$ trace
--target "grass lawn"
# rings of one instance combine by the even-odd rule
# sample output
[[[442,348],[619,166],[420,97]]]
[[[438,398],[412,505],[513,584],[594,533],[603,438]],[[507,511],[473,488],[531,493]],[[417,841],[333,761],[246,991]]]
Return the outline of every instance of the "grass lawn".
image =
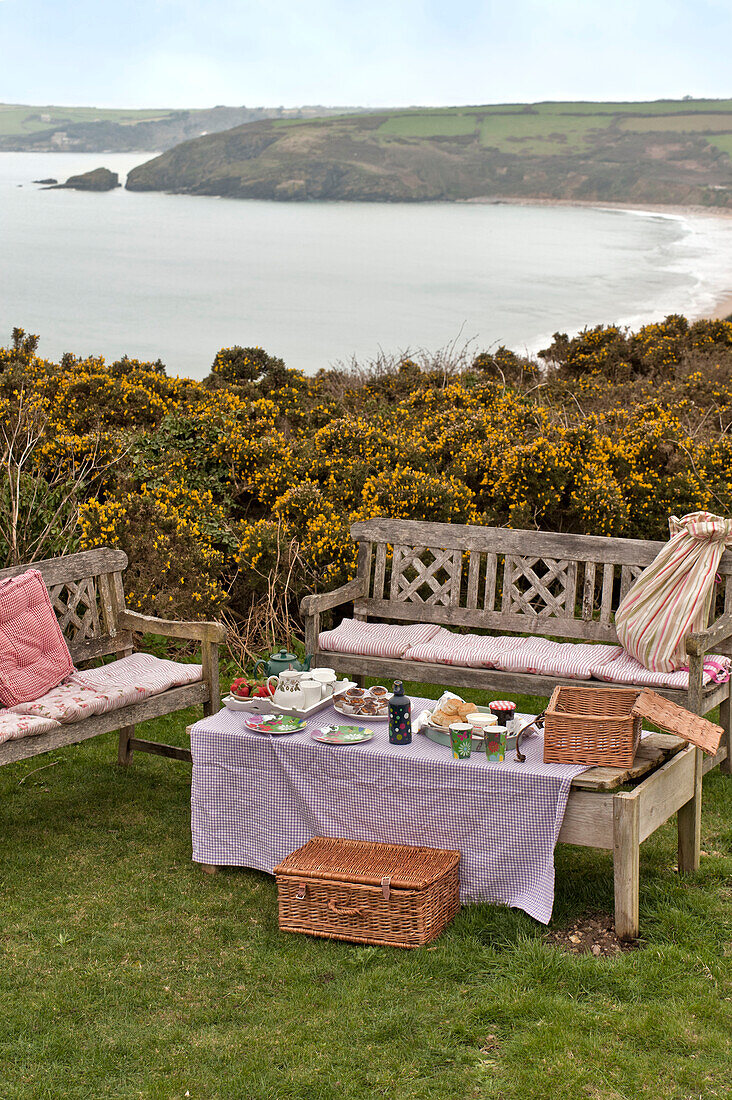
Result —
[[[414,952],[357,946],[279,933],[274,880],[257,872],[234,869],[208,878],[190,861],[189,766],[140,754],[126,772],[115,766],[115,736],[111,735],[0,770],[2,918],[0,976],[0,1100],[100,1100],[104,1098],[252,1098],[256,1100],[361,1100],[384,1096],[399,1100],[495,1097],[504,1100],[636,1100],[696,1100],[732,1096],[732,782],[714,772],[705,782],[701,871],[682,880],[675,873],[675,826],[670,822],[643,845],[641,855],[641,948],[612,959],[570,956],[544,942],[544,929],[522,913],[488,905],[465,908],[434,946]],[[591,909],[612,909],[611,854],[561,846],[558,850],[554,924],[564,925]],[[157,720],[153,736],[183,744],[188,714]]]

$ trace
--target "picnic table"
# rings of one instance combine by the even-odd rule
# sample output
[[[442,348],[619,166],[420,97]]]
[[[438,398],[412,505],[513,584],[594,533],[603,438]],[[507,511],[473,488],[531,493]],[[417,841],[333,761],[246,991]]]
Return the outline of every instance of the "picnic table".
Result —
[[[488,901],[518,906],[545,924],[550,918],[553,900],[555,843],[563,842],[613,850],[616,930],[625,939],[638,937],[639,844],[694,796],[696,750],[677,737],[651,733],[644,739],[632,768],[619,769],[543,763],[543,739],[539,734],[525,742],[526,764],[517,763],[510,752],[503,764],[491,764],[482,753],[454,762],[449,749],[415,733],[411,746],[390,746],[385,723],[372,723],[374,739],[355,746],[322,745],[309,736],[313,728],[345,721],[331,708],[314,717],[302,733],[274,738],[245,729],[244,714],[225,710],[190,727],[193,762],[192,795],[193,859],[209,871],[225,865],[249,867],[270,872],[283,857],[318,834],[460,849],[461,853],[461,897],[466,902]],[[679,870],[693,865],[693,841],[682,811],[679,816],[680,843]],[[414,714],[434,701],[412,698]],[[619,789],[641,779],[633,790]]]

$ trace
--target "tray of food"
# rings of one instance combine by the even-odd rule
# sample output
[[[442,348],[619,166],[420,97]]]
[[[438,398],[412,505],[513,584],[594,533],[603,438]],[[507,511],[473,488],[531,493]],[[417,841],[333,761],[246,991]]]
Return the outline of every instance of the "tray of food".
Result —
[[[273,713],[307,719],[334,704],[335,699],[345,693],[348,689],[356,686],[354,681],[345,678],[334,683],[334,690],[307,707],[284,706],[275,702],[266,685],[256,681],[247,681],[244,677],[232,682],[230,693],[221,700],[229,710],[251,714]]]

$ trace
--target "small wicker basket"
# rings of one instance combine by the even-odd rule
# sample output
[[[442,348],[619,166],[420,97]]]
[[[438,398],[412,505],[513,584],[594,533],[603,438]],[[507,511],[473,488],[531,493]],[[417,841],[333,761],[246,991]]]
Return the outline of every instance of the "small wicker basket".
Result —
[[[353,942],[413,948],[428,943],[437,937],[459,909],[458,851],[322,837],[316,837],[284,859],[274,870],[278,887],[280,929]]]
[[[640,739],[642,719],[632,713],[639,696],[639,689],[560,686],[555,688],[545,715],[544,744],[544,762],[628,767],[632,765]]]

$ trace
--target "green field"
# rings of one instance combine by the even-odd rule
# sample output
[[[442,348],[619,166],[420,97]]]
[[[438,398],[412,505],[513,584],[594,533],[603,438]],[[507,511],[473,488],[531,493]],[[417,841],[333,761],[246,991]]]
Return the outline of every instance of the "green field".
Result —
[[[9,136],[30,134],[69,124],[109,121],[121,124],[132,124],[143,121],[159,120],[168,117],[172,112],[168,110],[138,110],[102,109],[85,107],[32,106],[0,104],[0,135]]]
[[[731,969],[732,781],[714,772],[705,778],[701,870],[682,879],[674,871],[676,835],[671,821],[641,847],[640,948],[613,958],[569,955],[546,942],[544,928],[519,911],[488,905],[466,907],[432,947],[413,951],[359,946],[278,932],[276,886],[269,875],[233,869],[208,878],[190,860],[190,766],[142,755],[124,772],[117,767],[114,734],[0,770],[3,918],[0,936],[0,1095],[3,1100],[336,1100],[456,1100],[722,1100],[729,1097],[732,1020]],[[553,928],[566,927],[589,911],[612,909],[612,853],[559,846]],[[157,720],[152,736],[184,745],[187,714]]]
[[[476,118],[469,115],[445,113],[436,114],[418,114],[398,115],[385,121],[378,129],[378,134],[421,138],[425,137],[456,136],[474,134],[476,127]]]

